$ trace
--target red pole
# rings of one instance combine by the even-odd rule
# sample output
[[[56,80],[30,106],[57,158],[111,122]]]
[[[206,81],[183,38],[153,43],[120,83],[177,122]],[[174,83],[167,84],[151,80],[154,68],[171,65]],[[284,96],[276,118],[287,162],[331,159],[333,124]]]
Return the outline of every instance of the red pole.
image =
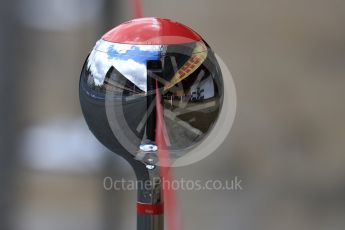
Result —
[[[165,138],[166,131],[163,114],[163,109],[161,103],[161,98],[158,87],[158,83],[156,80],[156,137],[155,139],[157,144],[158,150],[158,155],[159,161],[162,166],[160,167],[160,171],[162,182],[162,186],[164,201],[164,206],[166,207],[165,212],[165,217],[168,230],[181,230],[180,221],[178,214],[177,202],[175,194],[172,188],[171,189],[173,175],[170,166],[169,154]]]
[[[132,0],[132,10],[134,15],[132,15],[136,18],[140,18],[143,17],[142,3],[141,0]]]

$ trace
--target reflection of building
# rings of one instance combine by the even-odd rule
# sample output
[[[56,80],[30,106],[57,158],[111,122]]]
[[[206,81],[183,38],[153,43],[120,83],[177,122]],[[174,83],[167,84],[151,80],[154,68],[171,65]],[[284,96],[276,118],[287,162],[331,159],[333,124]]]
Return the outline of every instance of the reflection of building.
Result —
[[[209,76],[209,77],[201,81],[197,84],[191,85],[191,87],[188,93],[185,93],[184,89],[178,90],[177,90],[173,93],[163,96],[166,98],[165,99],[169,100],[172,105],[174,103],[171,101],[179,101],[183,102],[194,101],[201,101],[209,99],[214,97],[215,95],[215,88],[213,80],[211,76]]]
[[[144,91],[142,90],[135,84],[129,79],[119,72],[115,67],[111,67],[109,71],[109,73],[105,79],[104,84],[109,86],[113,92],[118,91],[121,95],[125,96],[134,95],[144,93]]]
[[[190,93],[191,95],[191,101],[196,101],[208,99],[214,97],[214,84],[212,78],[213,77],[209,77],[207,78],[199,83],[199,84],[192,85]]]

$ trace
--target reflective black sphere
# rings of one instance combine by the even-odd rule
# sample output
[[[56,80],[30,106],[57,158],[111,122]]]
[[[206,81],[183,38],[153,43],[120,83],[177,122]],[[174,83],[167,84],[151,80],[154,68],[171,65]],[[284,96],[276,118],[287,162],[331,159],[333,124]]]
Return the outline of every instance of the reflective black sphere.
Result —
[[[146,161],[140,155],[141,147],[150,144],[155,144],[154,134],[155,130],[156,87],[158,86],[164,110],[164,118],[166,129],[165,135],[172,160],[179,158],[196,146],[207,136],[215,123],[222,107],[223,95],[223,84],[221,71],[213,52],[207,44],[202,40],[176,44],[128,44],[112,42],[100,39],[87,58],[81,72],[79,90],[81,107],[87,123],[90,129],[100,142],[114,152],[128,159],[133,157],[139,160]]]

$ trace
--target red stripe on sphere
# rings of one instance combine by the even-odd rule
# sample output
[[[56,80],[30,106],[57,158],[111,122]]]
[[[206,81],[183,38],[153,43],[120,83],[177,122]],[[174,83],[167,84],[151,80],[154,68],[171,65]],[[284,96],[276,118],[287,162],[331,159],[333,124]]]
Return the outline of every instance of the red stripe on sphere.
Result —
[[[172,21],[168,19],[156,18],[139,18],[123,23],[106,33],[102,38],[104,40],[115,43],[135,44],[140,45],[162,45],[181,44],[194,42],[202,40],[201,36],[188,27],[180,23]]]

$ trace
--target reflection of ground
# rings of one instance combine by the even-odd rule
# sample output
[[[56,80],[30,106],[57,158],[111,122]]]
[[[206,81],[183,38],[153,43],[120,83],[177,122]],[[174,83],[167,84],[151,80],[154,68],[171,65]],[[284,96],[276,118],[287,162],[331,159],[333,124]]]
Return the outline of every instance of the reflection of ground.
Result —
[[[164,114],[168,137],[169,137],[169,142],[171,149],[183,149],[191,146],[204,136],[204,135],[210,128],[213,124],[218,113],[218,103],[214,100],[207,100],[200,102],[188,102],[188,103],[181,101],[168,101],[167,99],[164,103]],[[146,98],[142,96],[142,100],[136,99],[123,105],[125,111],[124,116],[128,125],[131,129],[131,131],[137,134],[140,132],[142,137],[143,133],[142,133],[145,128],[147,117],[146,110],[149,115],[154,111],[155,103],[147,109],[146,108]]]
[[[189,103],[181,106],[181,102],[172,102],[174,103],[165,102],[165,108],[164,113],[167,130],[171,145],[171,149],[184,149],[191,146],[199,141],[209,129],[216,117],[217,113],[217,105],[213,99],[212,101],[202,102],[189,102]]]

